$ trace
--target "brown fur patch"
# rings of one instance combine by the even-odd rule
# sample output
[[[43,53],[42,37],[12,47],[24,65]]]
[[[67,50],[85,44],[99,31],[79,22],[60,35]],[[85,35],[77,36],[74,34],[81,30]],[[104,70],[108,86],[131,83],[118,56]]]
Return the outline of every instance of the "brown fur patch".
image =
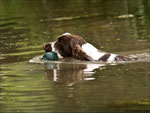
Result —
[[[82,58],[84,56],[86,56],[81,54],[85,54],[85,52],[83,52],[80,46],[81,46],[87,42],[81,37],[76,35],[64,35],[59,37],[57,42],[56,42],[54,46],[59,52],[61,56],[66,57],[73,57],[77,58],[77,54],[79,55],[79,52],[81,56],[82,55],[82,57],[80,56],[78,56],[78,59],[83,60]],[[86,59],[85,57],[84,59]]]
[[[90,57],[83,51],[79,45],[80,44],[71,44],[72,52],[72,56],[77,59],[89,61],[92,61],[92,58]],[[71,43],[72,43],[72,42],[71,41]]]
[[[132,59],[122,56],[116,56],[115,60],[118,61],[128,61]]]
[[[43,46],[43,50],[44,48],[45,52],[51,52],[52,50],[51,44],[49,43],[44,43]]]
[[[106,63],[107,59],[112,55],[108,53],[107,53],[98,60],[103,61],[105,61]]]

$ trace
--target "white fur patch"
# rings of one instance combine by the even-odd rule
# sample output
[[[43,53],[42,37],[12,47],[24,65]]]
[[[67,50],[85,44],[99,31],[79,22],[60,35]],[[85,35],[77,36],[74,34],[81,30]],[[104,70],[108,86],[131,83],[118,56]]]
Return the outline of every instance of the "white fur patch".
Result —
[[[61,35],[70,35],[72,34],[67,32],[63,34]]]
[[[53,42],[50,42],[52,49],[52,51],[56,52],[54,51],[56,51],[54,47],[54,45],[56,42],[57,41]]]
[[[106,54],[103,52],[99,52],[97,48],[96,48],[92,45],[89,43],[85,43],[87,44],[83,44],[82,47],[83,51],[87,53],[86,54],[92,58],[94,60],[99,60],[99,58],[100,58],[104,55]]]
[[[55,49],[54,45],[56,42],[57,41],[53,42],[50,42],[52,49],[52,51],[57,53],[58,57],[59,58],[63,58],[63,55],[62,57],[56,49]]]
[[[118,55],[115,54],[111,54],[111,56],[107,59],[107,63],[110,63],[114,61],[116,56]]]
[[[83,70],[85,74],[86,72],[86,74],[89,73],[94,73],[94,70],[102,66],[106,66],[103,64],[89,64],[85,67],[87,68]]]

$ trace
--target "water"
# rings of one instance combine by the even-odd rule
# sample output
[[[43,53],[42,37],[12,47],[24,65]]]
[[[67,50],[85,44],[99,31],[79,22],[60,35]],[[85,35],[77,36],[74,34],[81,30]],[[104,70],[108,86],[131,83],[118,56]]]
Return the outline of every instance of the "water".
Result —
[[[150,25],[150,4],[149,0],[78,0],[50,0],[0,0],[0,82],[0,113],[14,112],[28,113],[57,112],[118,112],[150,112],[150,78],[150,31],[149,33]],[[80,61],[69,58],[54,62],[29,62],[29,60],[37,58],[45,53],[42,48],[42,43],[57,40],[57,37],[65,32],[70,32],[70,33],[82,36],[86,40],[101,50],[122,55],[136,57],[140,60],[136,62],[131,62],[115,64],[106,64]]]

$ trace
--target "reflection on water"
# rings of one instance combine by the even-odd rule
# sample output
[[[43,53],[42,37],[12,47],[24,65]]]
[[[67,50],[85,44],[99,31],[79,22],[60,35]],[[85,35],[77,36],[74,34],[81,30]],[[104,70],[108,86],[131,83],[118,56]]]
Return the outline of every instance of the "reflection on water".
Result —
[[[63,82],[69,85],[73,85],[74,83],[86,80],[94,80],[95,78],[93,76],[95,68],[96,69],[100,68],[100,66],[104,66],[105,65],[95,64],[86,64],[88,65],[82,64],[64,64],[66,63],[62,64],[50,63],[45,63],[46,73],[46,78],[50,80],[52,80],[58,82]]]
[[[96,69],[99,69],[100,67],[104,68],[107,64],[101,63],[82,61],[76,60],[71,58],[59,59],[59,61],[47,61],[41,60],[41,56],[37,56],[30,60],[29,61],[29,62],[34,63],[39,63],[43,64],[44,62],[44,67],[47,79],[50,80],[57,82],[63,82],[69,85],[69,84],[73,84],[80,81],[89,80],[93,80],[95,79],[93,75],[94,75]]]
[[[149,51],[150,43],[150,14],[149,16],[150,8],[150,0],[67,0],[0,0],[0,113],[6,113],[10,112],[15,113],[19,112],[24,113],[30,113],[37,112],[35,113],[50,112],[117,112],[128,112],[144,110],[149,112],[150,108],[150,89],[150,49]],[[63,59],[57,62],[29,63],[28,61],[36,56],[40,56],[44,54],[44,52],[41,46],[44,42],[52,42],[56,40],[58,36],[65,32],[69,32],[73,34],[79,35],[99,49],[104,51],[129,56],[133,58],[138,58],[138,60],[124,63],[117,63],[117,65],[93,63],[94,62],[84,62],[71,59]]]
[[[33,59],[29,60],[29,62],[34,63],[39,63],[43,64],[44,62],[44,66],[46,77],[47,80],[51,80],[57,82],[63,82],[69,85],[70,84],[74,85],[73,84],[80,81],[90,80],[94,80],[95,79],[94,75],[96,71],[94,70],[98,69],[102,69],[101,70],[106,68],[106,66],[111,65],[115,65],[131,63],[142,62],[150,62],[150,53],[147,52],[149,51],[145,51],[145,53],[135,54],[133,54],[126,57],[129,57],[131,59],[130,61],[116,62],[110,64],[108,63],[96,62],[81,61],[69,58],[61,59],[58,60],[60,61],[47,61],[41,60],[41,56],[34,57]]]

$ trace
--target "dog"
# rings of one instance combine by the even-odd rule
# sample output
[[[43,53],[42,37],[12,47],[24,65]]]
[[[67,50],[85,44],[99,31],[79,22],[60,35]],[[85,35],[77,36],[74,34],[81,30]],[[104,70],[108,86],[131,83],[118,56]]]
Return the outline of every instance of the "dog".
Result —
[[[59,36],[57,41],[48,43],[51,47],[53,52],[57,53],[58,57],[58,58],[71,57],[75,58],[76,59],[87,61],[100,61],[110,63],[116,61],[128,61],[129,59],[129,58],[116,54],[108,53],[100,50],[96,48],[91,44],[85,41],[82,37],[77,35],[73,35],[69,33],[66,33]],[[45,45],[45,47],[48,46],[49,45]],[[47,48],[45,48],[43,48],[45,49]]]

